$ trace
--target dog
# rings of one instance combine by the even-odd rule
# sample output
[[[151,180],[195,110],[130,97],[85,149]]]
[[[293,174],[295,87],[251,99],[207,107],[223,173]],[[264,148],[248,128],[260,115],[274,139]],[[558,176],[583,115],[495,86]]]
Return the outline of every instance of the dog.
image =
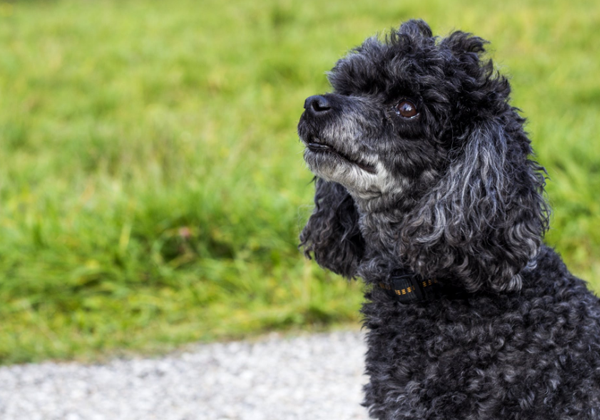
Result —
[[[549,208],[543,195],[547,172],[531,158],[532,150],[519,110],[509,104],[510,84],[485,56],[486,40],[458,30],[443,38],[433,36],[430,27],[422,20],[410,20],[384,37],[371,37],[336,63],[328,76],[334,92],[307,98],[298,126],[299,137],[305,146],[304,159],[315,176],[315,208],[299,238],[306,257],[314,258],[319,265],[347,278],[362,277],[367,287],[362,311],[367,332],[366,372],[371,379],[365,387],[364,405],[374,419],[600,419],[600,303],[583,282],[570,273],[556,252],[542,242],[549,223]]]

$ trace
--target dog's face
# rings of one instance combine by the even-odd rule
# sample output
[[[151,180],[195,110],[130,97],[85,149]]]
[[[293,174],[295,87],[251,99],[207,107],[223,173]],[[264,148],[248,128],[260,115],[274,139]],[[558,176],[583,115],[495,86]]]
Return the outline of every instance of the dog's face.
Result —
[[[371,37],[335,65],[328,77],[335,92],[306,98],[298,129],[299,134],[306,147],[304,157],[311,171],[323,179],[340,183],[356,198],[368,200],[389,195],[414,197],[431,186],[447,167],[453,150],[457,150],[462,146],[460,134],[473,106],[467,98],[461,96],[463,85],[469,78],[460,79],[457,75],[464,75],[469,61],[478,60],[476,51],[455,51],[457,41],[435,39],[426,24],[413,21],[403,26],[384,41]],[[481,48],[482,41],[476,37],[476,44]]]
[[[422,21],[411,20],[383,40],[370,38],[337,63],[329,75],[333,93],[308,97],[298,128],[300,137],[306,146],[305,160],[316,175],[315,209],[301,235],[301,242],[307,255],[313,254],[321,265],[348,277],[365,272],[361,265],[367,249],[396,265],[399,261],[424,277],[460,279],[465,287],[472,292],[486,286],[496,290],[517,290],[521,281],[520,271],[536,257],[547,223],[548,208],[543,198],[544,177],[542,168],[527,156],[533,152],[523,126],[524,120],[509,103],[510,86],[508,80],[495,72],[491,60],[483,59],[485,40],[457,30],[445,38],[433,37],[430,28]]]
[[[300,137],[306,145],[304,157],[311,170],[323,179],[340,183],[358,198],[370,199],[393,193],[401,193],[418,179],[432,180],[437,173],[436,168],[442,167],[446,152],[435,139],[424,134],[429,112],[417,95],[391,94],[387,91],[383,92],[347,91],[336,88],[335,93],[310,97],[306,100],[305,109],[299,124]],[[352,66],[352,56],[337,66]]]

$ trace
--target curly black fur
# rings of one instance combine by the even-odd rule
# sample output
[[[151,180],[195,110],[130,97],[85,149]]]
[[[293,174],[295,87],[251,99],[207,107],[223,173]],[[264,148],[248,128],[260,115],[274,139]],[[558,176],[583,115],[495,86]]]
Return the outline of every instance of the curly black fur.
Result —
[[[308,98],[297,130],[306,147],[305,160],[316,175],[316,207],[300,237],[306,256],[313,255],[320,265],[349,278],[359,276],[369,285],[363,310],[368,336],[366,405],[374,419],[600,419],[600,304],[580,280],[570,274],[554,251],[541,243],[550,213],[543,196],[545,170],[529,157],[533,152],[517,109],[509,104],[510,86],[506,78],[494,72],[492,61],[483,59],[485,40],[457,30],[445,38],[434,37],[425,21],[409,21],[383,39],[370,38],[337,63],[328,76],[335,92]],[[436,278],[443,286],[443,295],[436,300],[406,304],[398,302],[376,283],[390,284],[391,273],[401,268],[427,278]]]
[[[364,252],[364,240],[358,228],[358,214],[352,198],[345,188],[339,184],[327,182],[316,178],[315,209],[311,218],[311,227],[303,230],[300,236],[301,243],[304,247],[305,256],[310,258],[312,253],[319,265],[345,277],[353,277]]]

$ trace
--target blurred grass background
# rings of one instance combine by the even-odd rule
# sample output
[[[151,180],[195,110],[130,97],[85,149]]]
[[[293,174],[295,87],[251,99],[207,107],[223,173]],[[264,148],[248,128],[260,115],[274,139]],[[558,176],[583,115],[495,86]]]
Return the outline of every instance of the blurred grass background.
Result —
[[[460,28],[491,40],[492,55],[503,72],[512,76],[513,103],[524,111],[538,157],[550,174],[548,195],[555,212],[547,241],[561,252],[572,270],[600,291],[600,36],[600,2],[594,1],[465,1],[425,0],[417,2],[240,0],[96,1],[65,0],[49,2],[0,2],[0,363],[10,363],[69,358],[90,359],[126,351],[156,352],[187,342],[239,337],[275,329],[324,327],[358,321],[362,286],[340,280],[304,260],[297,248],[297,236],[312,208],[312,177],[304,165],[295,128],[305,97],[329,90],[324,74],[343,53],[366,37],[414,17],[424,18],[438,35]]]

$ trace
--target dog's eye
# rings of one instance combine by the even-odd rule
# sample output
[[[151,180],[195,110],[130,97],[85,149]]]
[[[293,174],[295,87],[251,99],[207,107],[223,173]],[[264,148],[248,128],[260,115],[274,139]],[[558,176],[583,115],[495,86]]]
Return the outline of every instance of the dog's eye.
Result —
[[[402,100],[396,107],[397,111],[399,115],[405,118],[412,118],[418,115],[418,112],[416,106],[410,101],[406,100]]]

